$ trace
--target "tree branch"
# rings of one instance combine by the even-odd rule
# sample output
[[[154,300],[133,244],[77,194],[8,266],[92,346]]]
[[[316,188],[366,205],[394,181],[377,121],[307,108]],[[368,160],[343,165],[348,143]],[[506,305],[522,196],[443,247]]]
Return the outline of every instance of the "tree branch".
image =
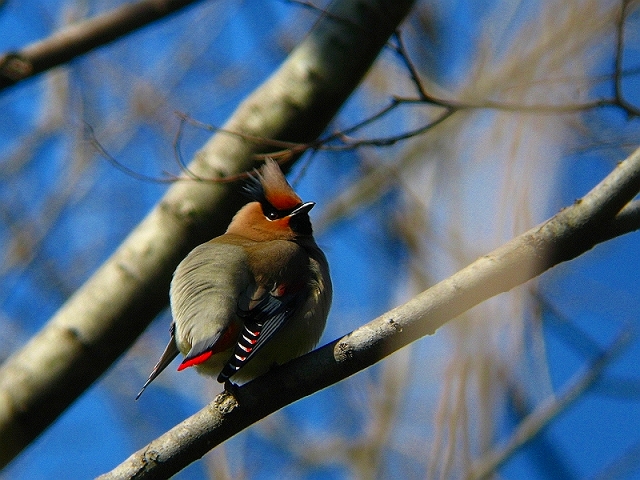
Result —
[[[169,279],[177,264],[195,246],[222,233],[240,204],[237,185],[233,183],[200,182],[189,180],[174,184],[158,204],[103,265],[60,309],[39,333],[0,367],[0,467],[8,462],[40,433],[117,359],[167,304]],[[412,6],[412,0],[346,0],[332,3],[330,14],[321,18],[306,38],[271,77],[242,103],[223,128],[257,137],[306,143],[318,137],[366,73],[385,43]],[[221,133],[213,136],[196,155],[188,170],[201,178],[227,178],[255,167],[254,156],[266,147],[233,135]],[[346,21],[334,21],[335,16]]]
[[[114,470],[102,476],[103,480],[126,478],[145,478],[168,477],[204,455],[207,451],[261,419],[285,406],[363,370],[404,346],[426,335],[432,334],[445,323],[488,298],[509,290],[539,275],[557,264],[574,258],[589,250],[603,239],[610,238],[617,227],[617,214],[640,190],[640,149],[638,149],[583,198],[542,224],[531,229],[405,303],[341,338],[268,373],[238,388],[235,397],[223,392],[210,404],[134,454]],[[634,231],[640,228],[640,221],[636,218]]]
[[[200,0],[141,0],[135,3],[126,4],[102,15],[71,25],[43,40],[35,42],[19,51],[6,53],[0,56],[0,91],[23,80],[65,63],[93,49],[106,44]]]

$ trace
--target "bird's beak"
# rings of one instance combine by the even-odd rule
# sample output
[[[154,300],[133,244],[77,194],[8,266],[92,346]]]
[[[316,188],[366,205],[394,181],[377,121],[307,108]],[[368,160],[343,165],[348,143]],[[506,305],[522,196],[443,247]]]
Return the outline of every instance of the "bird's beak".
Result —
[[[315,206],[315,202],[307,202],[302,204],[295,209],[291,212],[290,216],[295,216],[299,214],[306,213],[307,213]]]

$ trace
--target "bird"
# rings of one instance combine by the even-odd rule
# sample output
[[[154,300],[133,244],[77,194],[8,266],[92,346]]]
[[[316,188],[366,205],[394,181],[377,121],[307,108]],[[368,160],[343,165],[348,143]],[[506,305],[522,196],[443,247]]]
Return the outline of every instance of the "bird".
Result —
[[[235,214],[224,234],[194,248],[177,266],[170,284],[170,306],[173,319],[170,328],[170,339],[163,353],[137,396],[136,401],[152,381],[181,353],[185,356],[178,367],[179,371],[193,367],[202,374],[214,376],[230,392],[237,386],[234,382],[245,382],[261,375],[272,368],[308,352],[316,346],[324,330],[332,299],[332,286],[327,258],[315,241],[309,214],[315,203],[302,201],[287,181],[277,162],[268,158],[260,169],[251,173],[243,189],[250,201]]]

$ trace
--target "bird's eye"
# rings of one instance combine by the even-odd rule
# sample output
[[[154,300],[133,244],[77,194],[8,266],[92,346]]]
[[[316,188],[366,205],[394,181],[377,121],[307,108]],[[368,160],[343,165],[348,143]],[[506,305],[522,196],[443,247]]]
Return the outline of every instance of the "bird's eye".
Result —
[[[262,206],[263,213],[266,218],[271,221],[276,220],[282,217],[281,213],[269,203],[263,203]]]

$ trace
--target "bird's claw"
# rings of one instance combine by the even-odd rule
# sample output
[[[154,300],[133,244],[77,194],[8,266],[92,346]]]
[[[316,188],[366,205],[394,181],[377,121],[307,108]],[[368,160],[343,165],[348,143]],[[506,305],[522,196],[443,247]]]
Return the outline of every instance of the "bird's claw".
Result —
[[[237,392],[238,392],[238,385],[234,383],[229,379],[224,380],[224,390],[235,397]]]

